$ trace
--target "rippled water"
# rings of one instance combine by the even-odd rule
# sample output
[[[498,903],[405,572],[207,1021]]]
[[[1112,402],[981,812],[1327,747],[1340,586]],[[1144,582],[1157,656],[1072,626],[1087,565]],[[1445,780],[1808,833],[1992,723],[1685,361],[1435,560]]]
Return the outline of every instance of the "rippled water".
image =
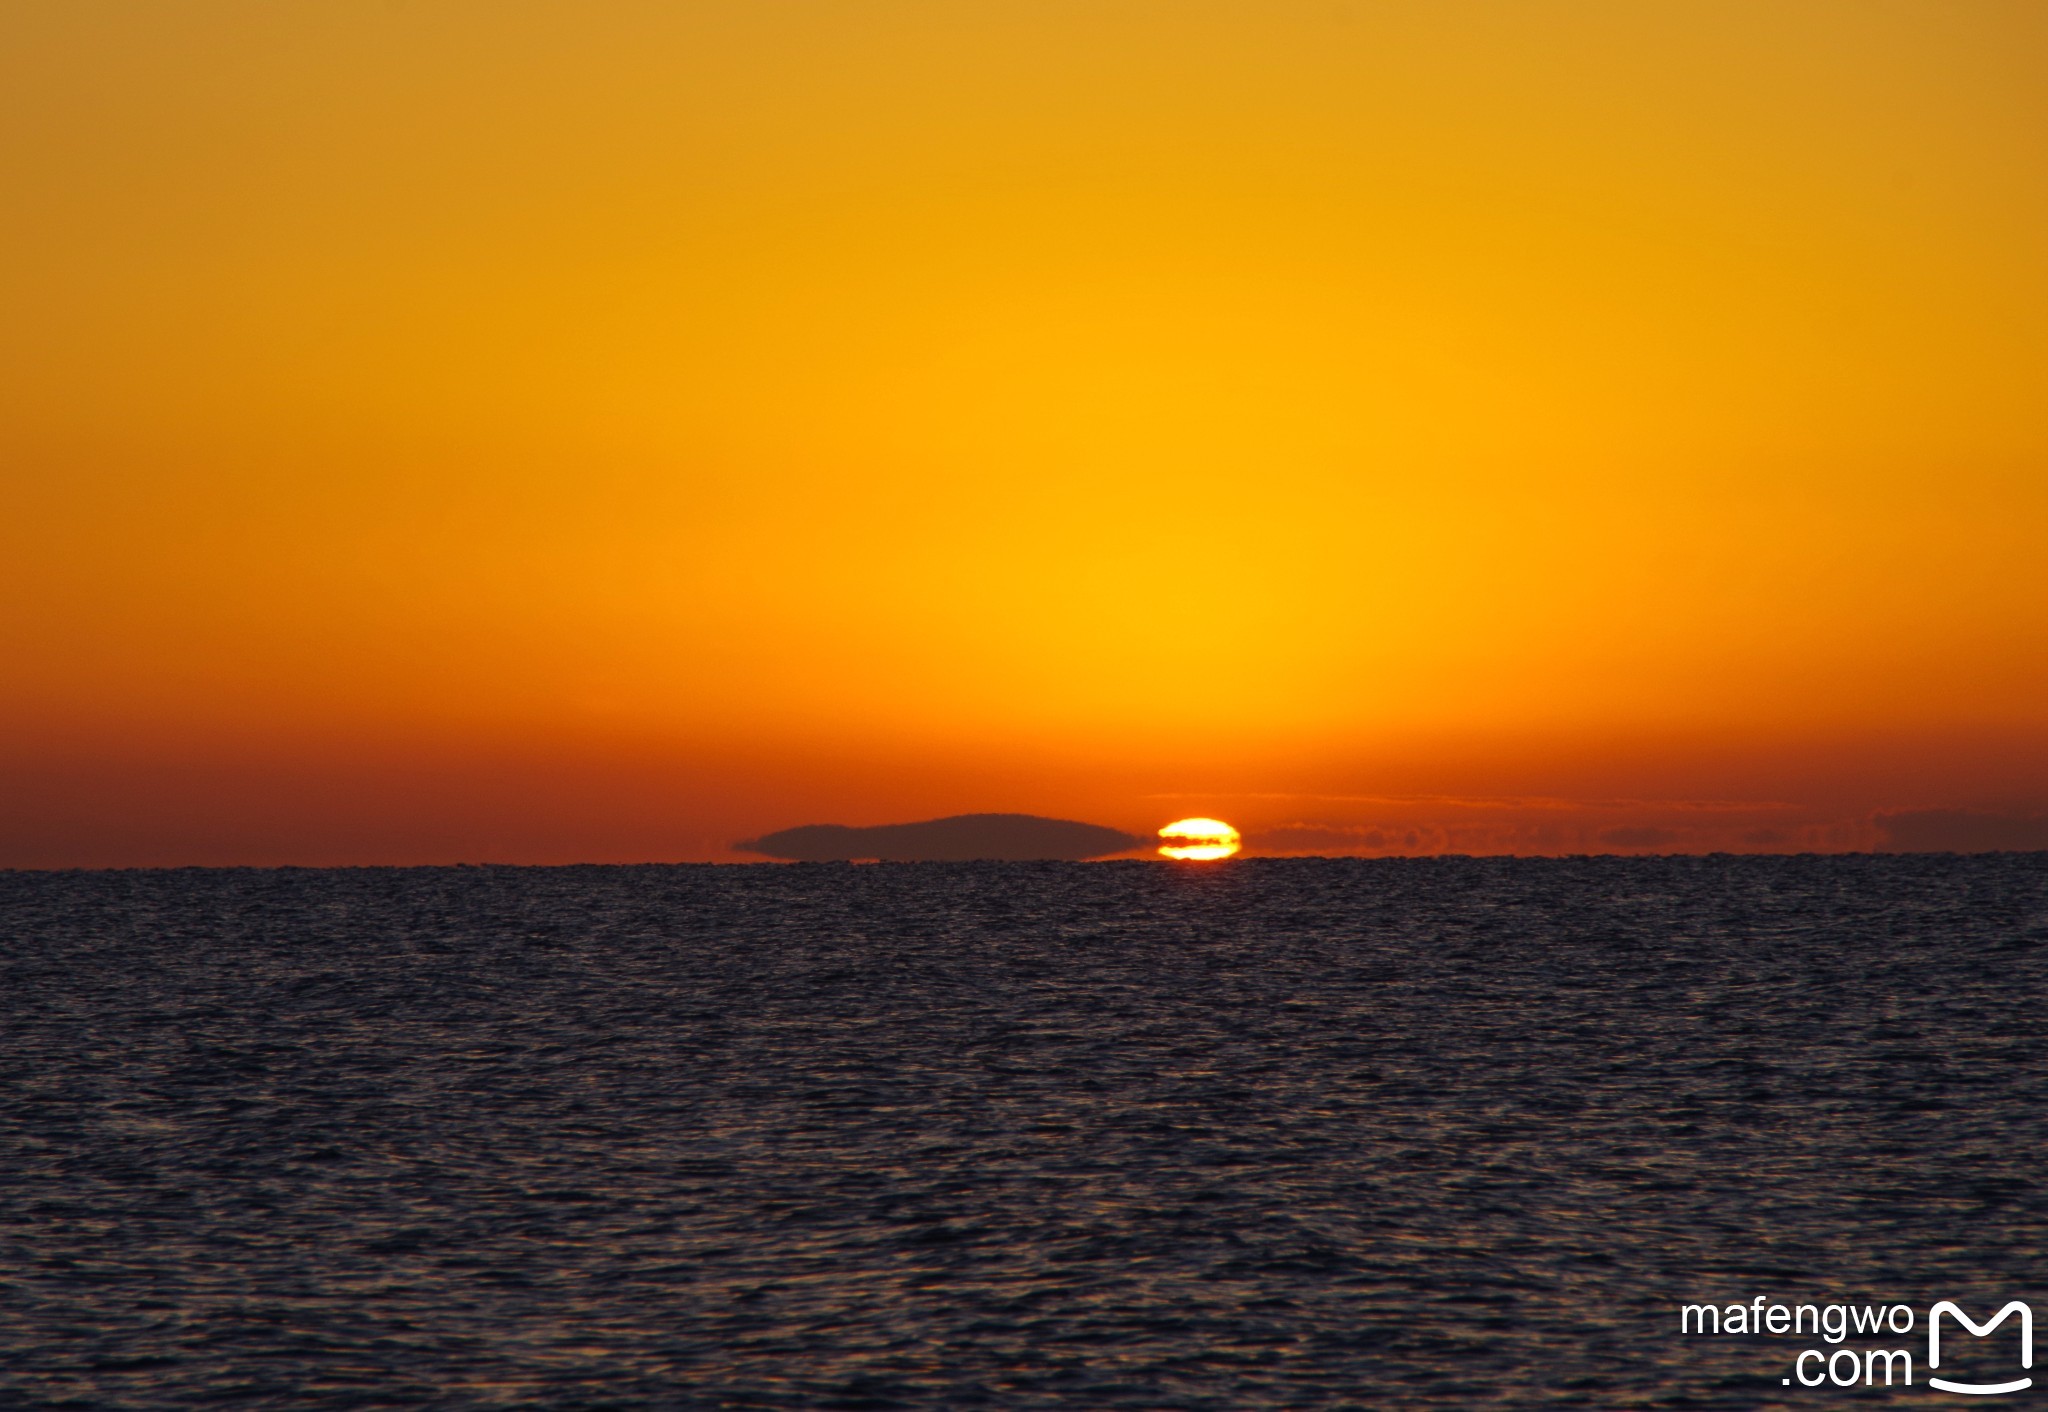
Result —
[[[2048,856],[1242,862],[1208,870],[1141,864],[0,873],[0,1403],[8,1406],[1065,1408],[1586,1407],[1961,1404],[1940,1394],[1785,1387],[1801,1338],[1680,1337],[1676,1306],[1696,1300],[2033,1302],[2044,1316]]]

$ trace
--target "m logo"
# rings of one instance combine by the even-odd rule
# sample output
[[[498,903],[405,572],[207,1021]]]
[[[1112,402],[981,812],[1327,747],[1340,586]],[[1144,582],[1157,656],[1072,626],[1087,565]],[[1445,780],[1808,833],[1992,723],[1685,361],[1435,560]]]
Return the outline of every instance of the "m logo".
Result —
[[[2002,1307],[1992,1319],[1980,1325],[1953,1302],[1944,1300],[1934,1304],[1929,1315],[1929,1343],[1928,1364],[1930,1371],[1940,1366],[1941,1319],[1944,1313],[1951,1315],[1974,1336],[1983,1337],[1989,1335],[2015,1313],[2019,1314],[2021,1339],[2021,1367],[2031,1369],[2033,1348],[2031,1308],[2022,1301],[2015,1300]],[[1929,1385],[1942,1390],[1961,1394],[1992,1395],[2025,1390],[2033,1384],[2030,1376],[1999,1384],[1966,1384],[1930,1376]]]

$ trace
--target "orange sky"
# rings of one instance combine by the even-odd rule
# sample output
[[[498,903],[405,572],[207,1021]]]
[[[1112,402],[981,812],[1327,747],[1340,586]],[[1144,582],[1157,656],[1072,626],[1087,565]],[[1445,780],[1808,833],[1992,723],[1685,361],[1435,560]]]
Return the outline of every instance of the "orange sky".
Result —
[[[0,12],[0,865],[724,858],[726,841],[793,824],[1018,809],[1147,830],[1189,812],[1227,817],[1267,852],[1857,847],[1937,837],[1886,822],[1936,809],[2036,816],[2048,792],[2048,7],[2023,3],[1065,3],[1049,0],[109,4],[64,0]]]

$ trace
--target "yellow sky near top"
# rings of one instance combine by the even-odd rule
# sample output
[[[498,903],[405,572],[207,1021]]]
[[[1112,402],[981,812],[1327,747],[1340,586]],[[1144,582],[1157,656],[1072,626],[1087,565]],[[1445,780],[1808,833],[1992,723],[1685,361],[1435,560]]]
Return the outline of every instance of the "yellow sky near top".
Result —
[[[1036,751],[1081,771],[1135,755],[1158,767],[1356,760],[1399,740],[1672,731],[1728,741],[1804,733],[2048,731],[2048,408],[2048,11],[2032,4],[564,3],[13,4],[0,29],[0,648],[14,665],[3,712],[17,742],[241,730],[317,739],[481,732],[513,745],[611,732],[667,749]]]

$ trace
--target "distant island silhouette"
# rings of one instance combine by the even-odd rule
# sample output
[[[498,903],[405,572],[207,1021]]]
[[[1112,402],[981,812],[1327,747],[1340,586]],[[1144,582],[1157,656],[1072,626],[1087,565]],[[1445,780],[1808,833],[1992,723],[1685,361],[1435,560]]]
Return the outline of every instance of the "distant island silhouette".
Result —
[[[815,862],[872,859],[884,861],[975,861],[1082,860],[1103,857],[1145,846],[1149,840],[1119,830],[1080,822],[1019,814],[971,814],[911,823],[861,827],[827,824],[798,826],[734,844],[734,849],[778,859]]]

